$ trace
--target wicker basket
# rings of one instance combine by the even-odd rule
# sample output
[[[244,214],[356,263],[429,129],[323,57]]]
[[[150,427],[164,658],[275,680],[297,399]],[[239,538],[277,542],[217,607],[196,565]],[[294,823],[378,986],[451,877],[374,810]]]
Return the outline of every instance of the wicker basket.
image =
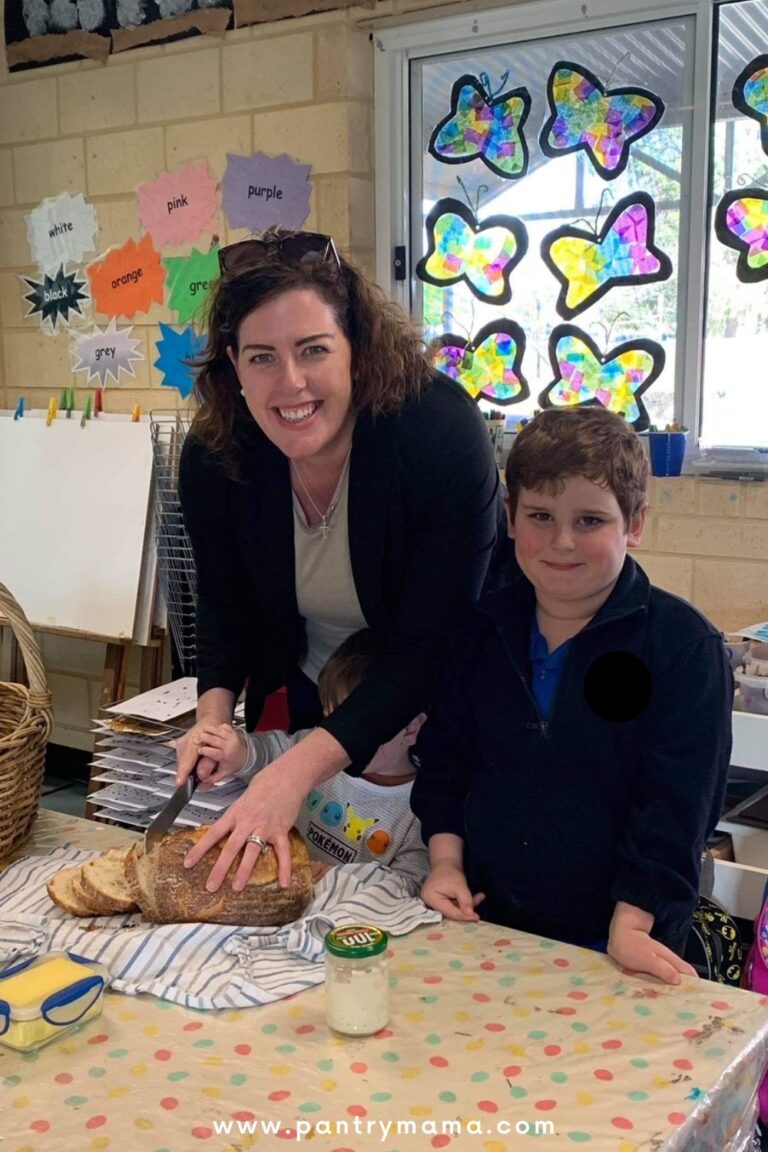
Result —
[[[39,649],[30,625],[17,602],[5,586],[0,583],[0,612],[6,617],[15,636],[24,660],[30,687],[19,684],[0,682],[0,860],[5,858],[22,844],[30,832],[38,810],[45,767],[45,753],[53,722],[51,702]]]

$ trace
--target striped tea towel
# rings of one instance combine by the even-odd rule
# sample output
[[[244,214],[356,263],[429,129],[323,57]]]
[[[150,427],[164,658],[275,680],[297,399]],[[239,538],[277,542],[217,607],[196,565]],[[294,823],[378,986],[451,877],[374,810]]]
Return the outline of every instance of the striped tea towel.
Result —
[[[96,854],[64,846],[14,863],[0,877],[0,966],[20,957],[48,950],[68,950],[104,964],[111,974],[111,988],[130,994],[147,993],[195,1009],[247,1007],[272,1002],[324,981],[323,938],[330,927],[357,922],[374,923],[395,936],[406,934],[419,925],[439,921],[442,917],[414,897],[407,878],[373,863],[333,867],[315,888],[315,896],[302,919],[281,928],[253,928],[201,923],[153,925],[137,914],[79,920],[53,904],[47,894],[46,882],[63,867],[82,863]]]

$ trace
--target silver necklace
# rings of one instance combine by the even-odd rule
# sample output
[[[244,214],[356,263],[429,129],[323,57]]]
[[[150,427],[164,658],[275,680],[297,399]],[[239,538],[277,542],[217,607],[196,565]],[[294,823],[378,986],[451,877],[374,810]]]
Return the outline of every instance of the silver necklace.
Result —
[[[304,480],[296,460],[291,461],[302,489],[316,515],[320,517],[321,536],[324,541],[331,531],[331,521],[336,508],[339,502],[341,486],[348,468],[351,454],[351,443],[332,499],[325,512],[321,512],[313,497],[311,492]]]

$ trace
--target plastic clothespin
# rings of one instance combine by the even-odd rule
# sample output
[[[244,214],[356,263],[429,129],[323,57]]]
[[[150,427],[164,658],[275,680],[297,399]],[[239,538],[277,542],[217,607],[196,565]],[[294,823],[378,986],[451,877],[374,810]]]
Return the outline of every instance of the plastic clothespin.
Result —
[[[87,421],[91,419],[92,399],[90,393],[86,396],[80,424],[81,428],[85,427]]]
[[[96,419],[103,410],[103,391],[101,388],[97,388],[94,393],[94,405],[93,414]]]
[[[46,426],[49,426],[56,419],[58,407],[55,397],[50,397],[46,418]]]
[[[24,416],[24,396],[19,396],[14,414],[14,420],[18,420]]]
[[[132,422],[140,422],[141,416],[141,408],[139,404],[136,404],[132,411]]]
[[[74,388],[66,388],[66,401],[65,406],[67,419],[71,418],[72,411],[75,406],[75,399]]]

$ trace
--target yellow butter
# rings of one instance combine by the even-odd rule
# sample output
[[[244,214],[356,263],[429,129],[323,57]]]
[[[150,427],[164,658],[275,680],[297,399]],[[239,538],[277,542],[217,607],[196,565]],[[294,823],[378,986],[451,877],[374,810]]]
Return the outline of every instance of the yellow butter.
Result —
[[[80,960],[70,953],[57,952],[41,956],[30,962],[11,966],[4,976],[0,971],[0,1044],[19,1050],[27,1051],[61,1038],[83,1023],[101,1013],[103,993],[108,977],[107,969],[97,962]]]

